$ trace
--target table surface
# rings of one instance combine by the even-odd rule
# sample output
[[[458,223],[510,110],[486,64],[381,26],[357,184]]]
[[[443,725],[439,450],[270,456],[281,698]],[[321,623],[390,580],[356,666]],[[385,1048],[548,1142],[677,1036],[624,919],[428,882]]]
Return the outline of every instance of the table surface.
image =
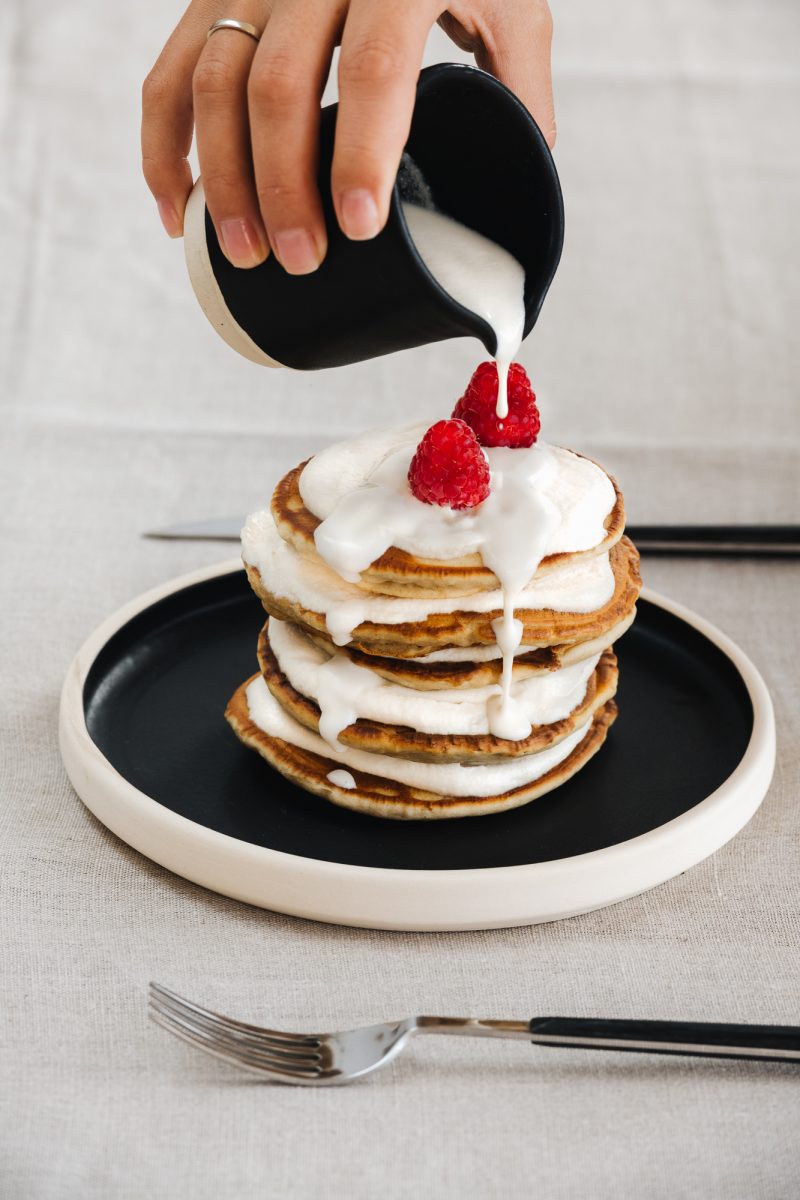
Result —
[[[753,823],[713,858],[652,892],[604,911],[548,926],[454,935],[391,934],[329,927],[252,909],[183,882],[123,846],[86,812],[64,777],[55,736],[60,683],[76,647],[105,615],[142,590],[224,555],[216,545],[146,542],[142,530],[183,518],[240,513],[264,503],[278,474],[317,447],[373,424],[443,415],[463,386],[481,350],[467,340],[310,375],[266,371],[238,358],[211,332],[190,294],[179,245],[164,238],[138,171],[138,89],[180,4],[10,0],[0,13],[0,149],[3,163],[0,318],[0,488],[2,649],[0,815],[0,957],[0,1193],[14,1200],[344,1196],[781,1197],[796,1195],[800,1076],[790,1067],[616,1056],[504,1043],[422,1041],[373,1081],[341,1091],[311,1092],[259,1085],[194,1052],[147,1023],[144,992],[150,977],[243,1018],[286,1027],[330,1029],[422,1011],[515,1018],[547,1013],[798,1023],[800,709],[797,563],[645,561],[646,582],[701,612],[738,640],[762,671],[775,700],[780,750],[774,784]],[[546,437],[591,452],[619,475],[636,522],[798,520],[797,211],[798,7],[790,0],[640,4],[555,1],[558,158],[568,212],[564,260],[540,321],[521,353],[539,391]],[[428,59],[461,57],[438,33]]]

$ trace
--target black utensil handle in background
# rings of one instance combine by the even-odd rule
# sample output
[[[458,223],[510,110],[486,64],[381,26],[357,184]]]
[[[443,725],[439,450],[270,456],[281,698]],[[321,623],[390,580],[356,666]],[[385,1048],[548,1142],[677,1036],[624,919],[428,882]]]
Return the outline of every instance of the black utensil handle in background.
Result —
[[[800,1062],[800,1027],[647,1020],[596,1019],[584,1018],[542,1017],[532,1019],[529,1026],[532,1043],[545,1045],[695,1056],[703,1056]]]
[[[641,551],[654,554],[675,555],[736,556],[791,557],[800,556],[800,525],[636,525],[626,526],[626,532]]]

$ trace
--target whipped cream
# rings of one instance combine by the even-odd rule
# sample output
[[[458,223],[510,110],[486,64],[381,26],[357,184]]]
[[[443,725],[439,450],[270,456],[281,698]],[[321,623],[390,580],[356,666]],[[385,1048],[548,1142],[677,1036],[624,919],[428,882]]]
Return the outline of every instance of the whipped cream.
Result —
[[[470,538],[490,569],[508,573],[508,562],[513,559],[515,578],[521,575],[520,586],[529,580],[545,553],[552,533],[560,523],[560,511],[544,490],[545,481],[556,472],[556,463],[548,446],[534,446],[527,449],[491,448],[485,452],[491,472],[490,494],[474,509],[455,510],[445,506],[424,504],[412,494],[407,479],[416,441],[391,451],[361,485],[343,495],[315,531],[315,545],[320,556],[344,579],[357,583],[363,571],[392,545],[402,550],[425,543],[430,557],[444,560],[455,557],[452,550],[460,532]],[[506,547],[507,538],[513,541],[513,547]]]
[[[475,688],[447,689],[426,692],[391,683],[366,668],[357,667],[342,651],[329,655],[295,626],[271,617],[269,624],[269,641],[280,669],[297,692],[318,702],[321,713],[319,734],[336,753],[342,749],[337,734],[360,718],[432,734],[486,735],[490,732],[486,702],[501,691],[498,684]],[[576,664],[514,682],[512,696],[531,726],[550,724],[567,717],[585,696],[587,685],[599,660],[599,654]]]
[[[496,643],[492,645],[465,647],[449,647],[413,658],[414,663],[459,663],[463,662],[478,663],[490,662],[502,657],[502,653],[500,648]],[[516,657],[538,648],[521,644],[516,649]]]
[[[356,783],[352,774],[346,770],[340,769],[336,769],[328,773],[326,777],[331,783],[347,790],[351,790],[356,788]]]
[[[497,417],[502,420],[508,415],[507,388],[508,368],[516,356],[523,338],[525,319],[524,287],[525,271],[521,264],[505,249],[476,231],[435,210],[403,202],[402,211],[412,239],[425,266],[440,286],[457,302],[486,321],[495,333],[498,377]]]
[[[408,488],[408,469],[424,428],[419,427],[358,439],[357,445],[325,451],[302,471],[299,486],[305,506],[325,512],[314,534],[318,553],[342,579],[357,583],[362,572],[391,546],[425,557],[445,560],[476,550],[500,582],[502,614],[492,623],[502,659],[501,689],[487,700],[490,731],[499,738],[514,740],[526,739],[532,727],[512,693],[513,660],[522,640],[523,625],[513,614],[544,556],[561,551],[590,549],[605,537],[604,521],[615,502],[614,487],[604,472],[584,458],[542,443],[527,448],[485,447],[491,477],[489,497],[474,509],[458,510],[421,503]],[[336,465],[343,458],[347,482],[344,491]],[[361,475],[357,469],[359,448],[364,455]],[[579,476],[592,486],[582,489],[576,484]]]
[[[389,625],[425,621],[429,615],[459,611],[488,614],[503,609],[502,589],[478,592],[469,596],[428,598],[386,596],[370,592],[342,579],[319,557],[301,555],[281,538],[269,509],[263,509],[249,516],[242,532],[242,551],[244,562],[258,569],[271,593],[324,616],[330,637],[338,645],[346,645],[352,638],[353,631],[363,622]],[[614,594],[614,576],[607,553],[566,563],[532,579],[518,596],[518,608],[528,610],[551,609],[562,612],[589,613],[605,605]]]
[[[459,764],[424,763],[347,748],[336,757],[348,768],[446,797],[488,797],[502,794],[540,778],[568,757],[585,736],[591,725],[591,719],[565,739],[541,752],[516,758],[497,764],[466,766]],[[250,718],[264,733],[328,759],[331,749],[319,735],[301,725],[286,713],[272,696],[262,677],[258,676],[247,686],[246,693]]]
[[[353,519],[352,508],[364,506],[363,522],[374,545],[384,547],[368,561],[373,562],[390,544],[418,557],[446,561],[482,551],[486,536],[475,509],[453,510],[446,507],[420,504],[407,488],[407,469],[428,424],[416,424],[398,428],[373,430],[351,440],[333,445],[314,456],[301,473],[298,487],[306,508],[324,523],[338,509],[346,514],[330,524],[322,536],[336,554],[336,523],[346,536],[345,522]],[[558,524],[548,533],[544,555],[591,550],[606,538],[604,522],[616,503],[615,489],[606,473],[594,463],[566,449],[539,442],[529,449],[485,448],[492,477],[492,490],[498,480],[514,481],[518,489],[525,489],[526,479],[535,475],[536,493],[558,511]],[[525,520],[511,514],[515,545],[527,535]],[[339,549],[339,566],[346,570],[344,547]],[[352,493],[361,493],[353,503],[345,499]],[[379,535],[370,528],[370,522],[381,529]],[[541,459],[550,460],[545,470]]]

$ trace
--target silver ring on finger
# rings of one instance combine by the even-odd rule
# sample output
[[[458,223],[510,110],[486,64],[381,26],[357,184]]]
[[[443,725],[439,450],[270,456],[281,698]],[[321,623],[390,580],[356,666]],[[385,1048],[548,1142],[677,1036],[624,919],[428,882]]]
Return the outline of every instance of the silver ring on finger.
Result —
[[[207,40],[215,33],[221,30],[234,30],[245,34],[257,42],[259,42],[261,37],[261,32],[257,27],[250,23],[228,18],[215,21],[210,27],[207,33]]]

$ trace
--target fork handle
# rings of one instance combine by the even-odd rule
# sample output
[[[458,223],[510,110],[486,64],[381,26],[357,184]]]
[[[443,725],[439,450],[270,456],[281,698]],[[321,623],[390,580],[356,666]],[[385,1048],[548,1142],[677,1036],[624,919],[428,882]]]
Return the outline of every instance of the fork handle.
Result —
[[[530,1020],[529,1030],[533,1044],[693,1056],[800,1062],[800,1027],[784,1026],[645,1020],[540,1017]]]

